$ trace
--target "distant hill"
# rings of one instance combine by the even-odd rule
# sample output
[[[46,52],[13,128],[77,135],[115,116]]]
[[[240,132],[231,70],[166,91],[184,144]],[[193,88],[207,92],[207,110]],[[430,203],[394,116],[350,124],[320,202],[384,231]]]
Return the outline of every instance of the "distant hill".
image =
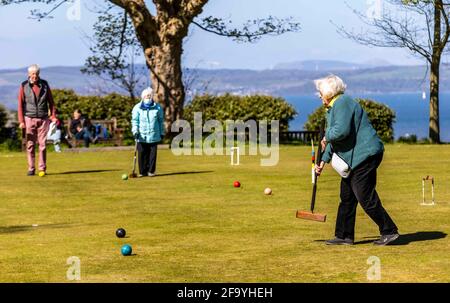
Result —
[[[365,67],[361,66],[353,69],[348,63],[336,61],[303,61],[303,69],[282,69],[258,70],[208,69],[185,69],[185,76],[194,80],[188,89],[193,93],[206,91],[213,94],[219,94],[227,92],[235,94],[252,94],[259,93],[283,96],[311,94],[315,92],[313,80],[333,73],[341,76],[348,85],[349,92],[353,94],[374,92],[379,93],[410,92],[417,92],[428,88],[428,80],[425,76],[426,68],[422,66],[391,66]],[[44,79],[48,80],[52,88],[69,88],[74,90],[79,94],[85,94],[99,95],[112,92],[126,93],[97,77],[83,75],[80,71],[80,67],[70,67],[58,66],[54,67],[43,68],[41,74]],[[26,79],[26,68],[0,70],[0,103],[14,110],[17,106],[17,95],[19,84]],[[442,65],[441,70],[441,91],[450,91],[450,65]],[[320,69],[307,69],[313,66],[313,62],[320,63]]]
[[[53,67],[43,68],[41,72],[42,78],[49,81],[51,88],[64,88],[73,89],[80,94],[98,94],[98,86],[101,86],[102,81],[95,77],[84,76],[80,71],[80,67],[69,67],[57,66]],[[0,70],[0,103],[4,104],[9,108],[13,109],[17,107],[17,95],[20,83],[27,79],[27,68],[21,68],[17,69]]]
[[[293,62],[281,63],[275,65],[274,69],[289,70],[295,70],[318,71],[341,70],[352,70],[372,68],[376,67],[385,66],[392,66],[389,62],[382,60],[373,60],[363,63],[353,63],[340,61],[326,60],[308,60],[304,61],[297,61]]]
[[[407,92],[420,92],[424,90],[428,90],[428,78],[426,74],[426,67],[422,66],[388,66],[371,68],[337,70],[329,69],[321,71],[310,70],[286,69],[275,69],[259,71],[249,70],[198,70],[199,79],[199,83],[209,81],[208,90],[213,93],[220,93],[226,91],[238,94],[242,94],[263,93],[282,96],[293,95],[313,94],[315,91],[313,80],[333,73],[342,77],[347,84],[349,93],[384,93]],[[450,66],[444,64],[441,69],[441,91],[450,91]]]

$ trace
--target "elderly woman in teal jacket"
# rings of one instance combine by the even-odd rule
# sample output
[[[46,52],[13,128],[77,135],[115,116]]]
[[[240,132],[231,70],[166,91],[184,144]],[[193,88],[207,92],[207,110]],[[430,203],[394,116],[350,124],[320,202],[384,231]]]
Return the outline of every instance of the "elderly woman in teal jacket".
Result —
[[[382,160],[384,151],[384,146],[370,122],[367,115],[358,102],[344,94],[346,86],[340,77],[332,75],[325,78],[316,80],[315,84],[323,103],[327,110],[327,129],[321,143],[324,150],[322,161],[316,167],[316,173],[320,175],[326,163],[337,160],[349,168],[350,174],[341,173],[340,196],[341,201],[338,208],[334,239],[325,242],[329,245],[339,245],[346,244],[351,246],[354,242],[354,231],[357,205],[358,201],[369,216],[378,226],[381,235],[380,239],[375,241],[374,245],[386,245],[396,240],[399,236],[397,227],[382,205],[376,189],[376,171]]]
[[[165,132],[164,123],[164,113],[160,105],[153,100],[153,92],[151,88],[146,88],[141,95],[141,101],[135,105],[132,111],[132,132],[137,144],[139,168],[139,177],[148,176],[152,177],[155,176],[157,153],[157,145],[164,137]]]

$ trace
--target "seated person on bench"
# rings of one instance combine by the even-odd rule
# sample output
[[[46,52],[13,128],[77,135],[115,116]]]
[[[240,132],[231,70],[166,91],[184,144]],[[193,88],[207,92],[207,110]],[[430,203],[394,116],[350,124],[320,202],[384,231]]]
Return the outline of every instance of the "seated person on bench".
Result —
[[[71,122],[70,128],[70,132],[76,136],[74,137],[78,140],[84,140],[84,145],[85,147],[89,147],[90,142],[94,143],[94,145],[97,141],[97,137],[93,138],[92,135],[91,130],[92,126],[90,120],[87,118],[82,116],[82,112],[78,109],[74,111],[73,115],[73,119]]]

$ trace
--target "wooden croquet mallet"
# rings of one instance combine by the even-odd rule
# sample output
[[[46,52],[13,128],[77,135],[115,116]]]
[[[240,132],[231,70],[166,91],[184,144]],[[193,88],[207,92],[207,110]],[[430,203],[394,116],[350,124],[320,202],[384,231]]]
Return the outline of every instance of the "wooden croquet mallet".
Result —
[[[313,186],[311,202],[310,211],[297,211],[296,217],[300,219],[313,220],[313,221],[324,222],[326,221],[326,214],[314,213],[315,204],[317,188],[317,174],[315,171],[315,164],[321,165],[320,164],[322,157],[322,153],[321,140],[323,137],[323,127],[321,127],[319,138],[318,150],[317,154],[317,158],[315,158],[315,154],[313,140],[311,140],[312,152],[312,176]]]

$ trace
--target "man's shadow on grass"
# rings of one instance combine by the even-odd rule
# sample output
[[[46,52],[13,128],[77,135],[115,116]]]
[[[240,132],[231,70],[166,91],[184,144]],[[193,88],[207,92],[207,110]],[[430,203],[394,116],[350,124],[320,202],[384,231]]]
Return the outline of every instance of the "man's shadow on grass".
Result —
[[[9,226],[5,226],[7,227],[0,226],[0,234],[8,234],[24,232],[40,229],[52,229],[63,228],[67,228],[73,225],[74,224],[64,223],[55,223],[51,224],[47,224],[39,225],[32,226],[34,225],[25,225]]]
[[[113,169],[111,170],[94,170],[76,171],[71,171],[56,173],[50,173],[46,175],[64,175],[79,174],[96,173],[110,172],[114,172],[121,171],[117,169]]]
[[[445,238],[447,235],[446,233],[438,231],[421,231],[413,233],[405,234],[400,234],[400,237],[395,241],[388,245],[392,246],[396,246],[407,245],[413,242],[429,241],[441,239]],[[366,237],[373,239],[369,240],[358,241],[354,243],[355,245],[372,243],[380,237]]]

